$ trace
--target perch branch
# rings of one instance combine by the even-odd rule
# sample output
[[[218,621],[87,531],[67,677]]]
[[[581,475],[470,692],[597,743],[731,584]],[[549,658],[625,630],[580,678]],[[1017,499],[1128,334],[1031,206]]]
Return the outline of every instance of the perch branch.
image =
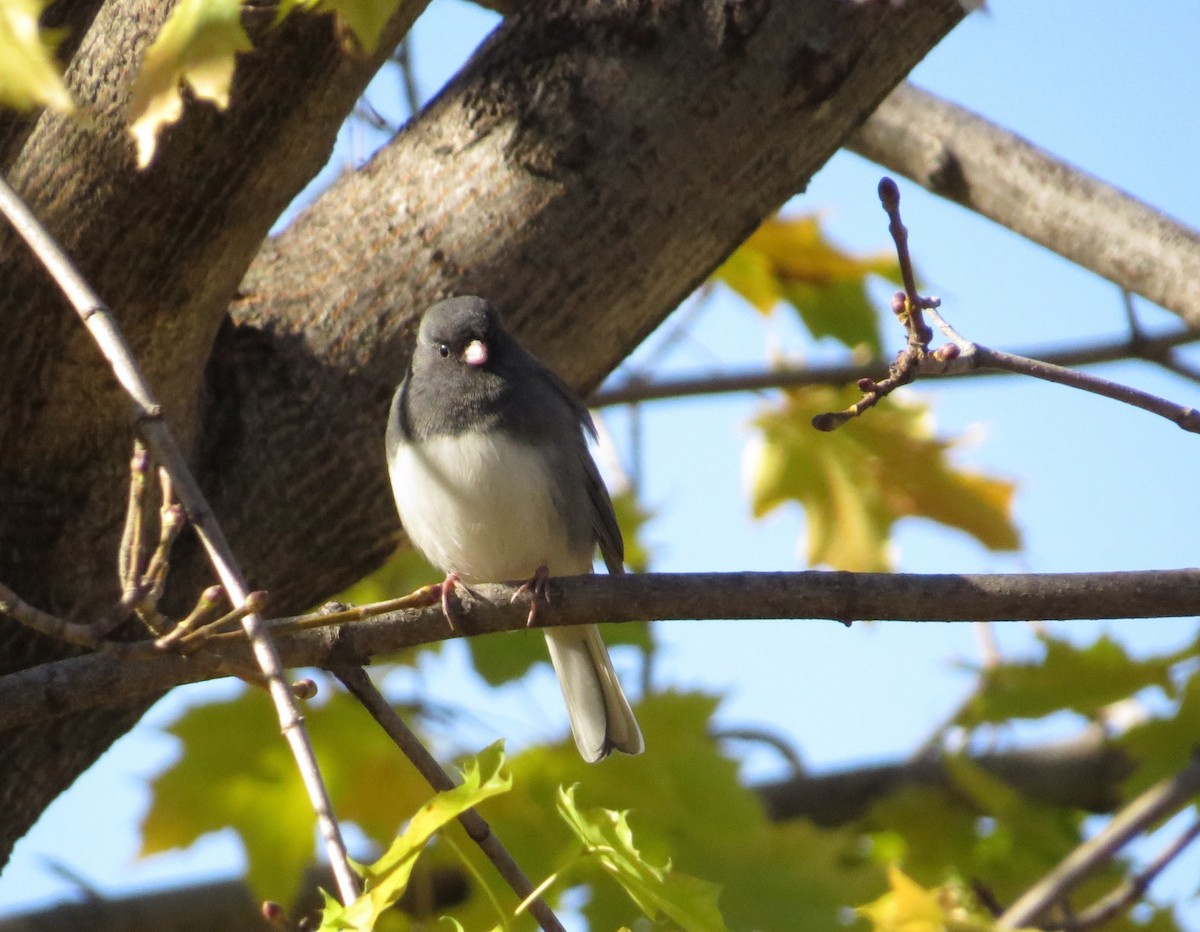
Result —
[[[879,574],[836,572],[697,574],[652,574],[551,578],[548,589],[551,603],[537,619],[543,626],[672,619],[887,619],[946,622],[1067,619],[1191,617],[1200,601],[1200,569],[1110,573],[961,575]],[[101,655],[69,658],[0,677],[0,730],[75,711],[152,696],[179,684],[214,678],[196,659],[165,654],[148,642],[131,645],[119,662]],[[460,636],[447,628],[440,606],[414,599],[421,606],[367,619],[368,608],[352,610],[363,620],[343,624],[337,615],[281,619],[272,626],[282,660],[289,666],[333,666],[364,662],[372,656]],[[483,584],[459,589],[463,633],[472,635],[526,629],[527,610],[512,602],[517,585]],[[215,636],[227,661],[249,660],[243,634]]]
[[[75,268],[72,262],[6,181],[0,178],[0,210],[42,263],[91,334],[132,403],[137,430],[171,480],[233,605],[241,606],[250,592],[222,531],[163,418],[162,411],[116,324],[115,318]],[[267,680],[284,735],[289,744],[313,806],[343,902],[352,902],[358,888],[303,721],[276,651],[261,617],[253,612],[243,617],[243,627],[253,646],[254,658]]]

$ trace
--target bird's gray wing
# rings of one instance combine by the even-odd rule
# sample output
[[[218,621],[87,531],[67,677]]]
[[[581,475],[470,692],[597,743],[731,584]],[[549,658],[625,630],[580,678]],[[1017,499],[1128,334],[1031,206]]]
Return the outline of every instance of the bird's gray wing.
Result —
[[[610,574],[624,573],[624,547],[623,540],[611,498],[587,446],[585,432],[593,437],[598,435],[590,412],[586,406],[566,383],[548,368],[543,369],[548,382],[568,406],[582,429],[579,436],[579,454],[583,467],[592,519],[592,528],[603,559]]]
[[[552,421],[557,420],[561,432],[573,434],[574,452],[586,489],[586,506],[590,514],[591,530],[609,572],[615,574],[624,573],[624,544],[611,499],[588,448],[586,434],[596,437],[597,432],[589,410],[567,383],[533,356],[525,354],[530,364],[526,370],[531,378],[524,388],[532,393],[542,393],[546,400],[554,402],[537,408]],[[575,497],[568,495],[568,502]]]
[[[603,559],[610,574],[620,574],[624,572],[624,544],[611,498],[601,478],[597,467],[585,445],[582,452],[588,489],[588,496],[591,507],[593,528]]]

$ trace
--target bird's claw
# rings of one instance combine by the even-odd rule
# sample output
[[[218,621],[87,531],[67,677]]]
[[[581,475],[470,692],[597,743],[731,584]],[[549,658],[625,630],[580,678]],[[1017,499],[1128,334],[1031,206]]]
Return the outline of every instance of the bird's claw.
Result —
[[[435,587],[438,591],[438,595],[444,616],[452,632],[457,634],[459,630],[456,620],[456,613],[451,601],[451,596],[456,584],[460,582],[460,576],[456,573],[449,573],[439,586]]]
[[[533,577],[521,585],[513,595],[509,603],[514,602],[521,596],[528,593],[530,600],[530,606],[526,624],[527,629],[536,623],[539,604],[543,601],[548,604],[550,600],[547,589],[549,575],[547,565],[542,565],[537,568]]]

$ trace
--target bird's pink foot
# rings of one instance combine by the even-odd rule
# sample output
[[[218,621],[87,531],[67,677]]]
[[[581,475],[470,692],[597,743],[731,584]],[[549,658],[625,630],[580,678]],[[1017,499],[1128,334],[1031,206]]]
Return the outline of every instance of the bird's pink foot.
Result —
[[[456,622],[456,612],[451,601],[451,594],[460,580],[458,573],[449,573],[438,587],[441,606],[443,613],[452,632],[458,633],[459,628]]]

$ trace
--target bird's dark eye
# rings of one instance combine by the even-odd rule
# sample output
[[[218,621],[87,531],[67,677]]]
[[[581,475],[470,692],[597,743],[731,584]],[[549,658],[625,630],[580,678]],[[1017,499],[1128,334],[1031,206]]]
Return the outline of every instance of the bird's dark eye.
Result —
[[[449,346],[443,342],[437,345],[437,351],[442,358],[446,358],[450,356],[451,351]]]

